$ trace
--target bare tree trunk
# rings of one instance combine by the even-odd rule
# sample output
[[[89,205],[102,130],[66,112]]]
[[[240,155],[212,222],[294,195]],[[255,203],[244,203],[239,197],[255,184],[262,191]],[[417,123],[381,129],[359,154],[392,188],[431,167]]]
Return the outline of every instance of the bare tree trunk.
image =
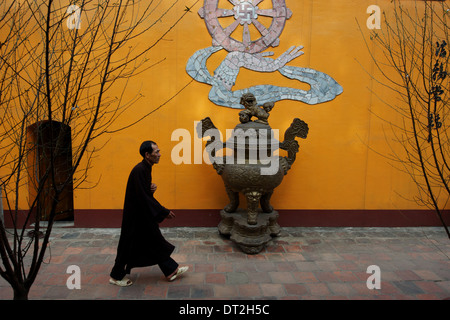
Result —
[[[29,289],[25,289],[24,286],[19,286],[17,287],[13,287],[13,293],[14,291],[13,299],[16,300],[28,300]]]
[[[0,221],[4,226],[4,220],[3,203],[2,190],[0,187]]]

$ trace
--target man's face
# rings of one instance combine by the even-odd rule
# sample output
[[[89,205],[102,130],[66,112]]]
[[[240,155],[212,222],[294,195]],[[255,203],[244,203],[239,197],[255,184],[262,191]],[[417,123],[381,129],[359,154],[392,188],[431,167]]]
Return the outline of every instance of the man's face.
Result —
[[[161,156],[160,151],[160,150],[156,144],[154,144],[152,145],[153,149],[153,152],[151,153],[147,152],[145,153],[145,157],[148,162],[153,165],[158,163]]]

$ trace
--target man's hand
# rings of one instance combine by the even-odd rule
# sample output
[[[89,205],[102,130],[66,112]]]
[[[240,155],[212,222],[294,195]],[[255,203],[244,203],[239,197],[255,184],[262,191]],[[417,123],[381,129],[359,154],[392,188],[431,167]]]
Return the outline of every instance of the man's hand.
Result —
[[[155,192],[157,188],[156,184],[152,183],[150,188],[152,193],[154,193]]]
[[[175,214],[171,211],[170,211],[166,218],[169,219],[175,218]]]

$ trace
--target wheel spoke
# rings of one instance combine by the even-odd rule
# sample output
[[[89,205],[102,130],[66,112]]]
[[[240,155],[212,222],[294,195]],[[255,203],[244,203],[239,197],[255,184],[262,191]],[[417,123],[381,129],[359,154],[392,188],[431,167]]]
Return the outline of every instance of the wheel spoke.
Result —
[[[259,15],[271,17],[275,17],[276,16],[276,12],[272,9],[260,9],[255,12]]]
[[[224,29],[224,33],[228,36],[232,34],[230,33],[233,33],[239,25],[239,20],[235,20],[233,23],[226,28]]]
[[[219,18],[221,17],[225,17],[234,16],[234,12],[233,10],[225,9],[220,9],[220,8],[216,10],[215,16]]]
[[[264,36],[268,34],[268,31],[266,27],[258,21],[256,19],[252,19],[252,22],[253,24],[262,36]]]
[[[243,27],[244,27],[243,34],[243,44],[246,46],[248,46],[250,43],[251,42],[250,33],[249,27],[247,23],[245,23]]]

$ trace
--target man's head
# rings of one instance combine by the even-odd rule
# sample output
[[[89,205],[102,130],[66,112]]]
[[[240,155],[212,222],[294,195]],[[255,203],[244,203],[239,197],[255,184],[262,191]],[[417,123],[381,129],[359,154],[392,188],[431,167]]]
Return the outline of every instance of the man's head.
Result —
[[[160,151],[156,143],[152,141],[144,141],[141,145],[139,151],[142,157],[151,165],[158,163],[161,156]]]

